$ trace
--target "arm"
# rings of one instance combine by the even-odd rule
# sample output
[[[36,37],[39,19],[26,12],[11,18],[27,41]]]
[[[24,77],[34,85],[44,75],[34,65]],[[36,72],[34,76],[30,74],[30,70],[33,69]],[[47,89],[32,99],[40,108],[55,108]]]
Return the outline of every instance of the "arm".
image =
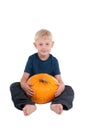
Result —
[[[61,75],[56,75],[55,78],[57,79],[58,83],[57,85],[59,86],[58,90],[56,92],[55,97],[59,96],[64,90],[65,88],[65,86],[62,80]]]
[[[27,81],[30,75],[29,73],[24,72],[23,76],[22,77],[20,82],[21,86],[21,88],[25,91],[28,96],[32,96],[33,94],[33,90],[30,88],[31,84],[28,84]]]

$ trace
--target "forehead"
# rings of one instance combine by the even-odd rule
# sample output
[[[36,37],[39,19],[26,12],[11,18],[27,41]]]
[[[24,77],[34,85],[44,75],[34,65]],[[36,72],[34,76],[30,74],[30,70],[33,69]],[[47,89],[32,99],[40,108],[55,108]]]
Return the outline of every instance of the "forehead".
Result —
[[[50,37],[42,37],[37,40],[38,44],[40,41],[41,43],[44,42],[42,43],[48,42],[52,42],[52,38]]]

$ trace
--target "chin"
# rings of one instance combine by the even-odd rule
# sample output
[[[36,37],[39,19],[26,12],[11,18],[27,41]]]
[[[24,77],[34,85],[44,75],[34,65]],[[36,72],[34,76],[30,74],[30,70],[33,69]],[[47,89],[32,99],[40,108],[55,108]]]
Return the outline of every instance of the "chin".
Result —
[[[45,56],[49,55],[49,53],[43,53],[40,55]]]

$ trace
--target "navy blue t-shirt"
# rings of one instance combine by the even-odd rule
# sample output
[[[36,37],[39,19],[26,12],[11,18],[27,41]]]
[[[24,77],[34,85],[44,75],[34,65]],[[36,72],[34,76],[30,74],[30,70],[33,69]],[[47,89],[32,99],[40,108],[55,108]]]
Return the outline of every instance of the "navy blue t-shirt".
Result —
[[[30,56],[29,57],[27,62],[25,68],[24,72],[26,72],[30,74],[30,76],[35,75],[33,74],[45,73],[49,74],[53,76],[60,74],[60,70],[58,61],[55,57],[50,54],[49,58],[48,59],[44,61],[39,58],[38,53],[36,53]]]

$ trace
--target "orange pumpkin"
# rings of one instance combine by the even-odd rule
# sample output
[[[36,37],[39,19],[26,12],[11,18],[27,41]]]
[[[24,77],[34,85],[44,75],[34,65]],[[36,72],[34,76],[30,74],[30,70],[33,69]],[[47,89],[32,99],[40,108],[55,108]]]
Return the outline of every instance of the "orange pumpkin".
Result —
[[[35,102],[36,103],[41,104],[46,103],[52,100],[53,98],[54,100],[56,90],[58,89],[57,82],[57,80],[52,76],[48,74],[44,73],[40,73],[40,74],[33,75],[33,76],[29,78],[27,82],[32,84],[31,89],[35,90],[34,91],[34,94],[31,98],[31,100]]]

